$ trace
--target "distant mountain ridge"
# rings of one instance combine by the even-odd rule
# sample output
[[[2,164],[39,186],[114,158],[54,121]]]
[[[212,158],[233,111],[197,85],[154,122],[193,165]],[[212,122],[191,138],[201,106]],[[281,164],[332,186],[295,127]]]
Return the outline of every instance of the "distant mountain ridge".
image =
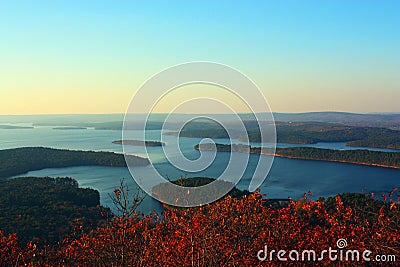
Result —
[[[306,113],[273,113],[274,117],[276,121],[291,122],[289,121],[298,122],[303,122],[310,121],[317,122],[336,123],[349,124],[347,125],[358,126],[383,127],[400,130],[400,113],[384,114],[364,114],[341,112],[308,112]]]
[[[400,113],[357,113],[328,111],[320,112],[286,113],[274,112],[273,114],[275,121],[290,122],[313,122],[340,123],[355,126],[360,126],[381,127],[400,130]],[[59,126],[82,127],[93,127],[97,129],[109,129],[116,130],[122,129],[122,122],[125,114],[71,114],[67,115],[63,114],[55,115],[0,115],[0,123],[31,123],[36,126]],[[152,114],[149,118],[149,122],[155,124],[165,121],[167,114]],[[246,113],[242,113],[238,115],[244,120],[255,120],[254,114]],[[186,114],[177,114],[173,117],[178,121],[184,121],[189,116]],[[148,116],[145,114],[137,114],[137,120],[144,119]],[[233,114],[217,114],[218,117],[224,118],[228,118]],[[190,114],[198,116],[207,116],[207,114]],[[150,128],[158,128],[158,125],[150,125]],[[132,121],[133,125],[136,122]],[[263,113],[256,113],[261,115]]]

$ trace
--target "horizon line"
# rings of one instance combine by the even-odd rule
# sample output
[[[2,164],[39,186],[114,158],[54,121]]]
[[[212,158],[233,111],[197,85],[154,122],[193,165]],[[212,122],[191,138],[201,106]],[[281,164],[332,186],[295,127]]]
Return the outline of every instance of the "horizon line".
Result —
[[[377,111],[373,112],[363,112],[341,111],[323,110],[321,111],[304,111],[298,112],[272,111],[273,114],[300,114],[323,113],[339,113],[343,114],[362,115],[381,115],[400,114],[400,111],[394,112],[381,112]],[[47,116],[45,115],[52,116],[56,115],[63,116],[86,115],[123,115],[128,113],[117,113],[118,112],[114,113],[38,113],[16,114],[0,114],[0,116]],[[206,114],[220,115],[243,114],[243,115],[248,114],[255,114],[266,113],[264,112],[257,112],[253,113],[249,112],[227,113],[213,113],[174,113],[176,114],[187,115],[185,114],[194,115],[208,115]],[[162,112],[153,112],[151,114],[162,115],[166,115],[170,113]],[[130,114],[144,115],[148,113],[129,113]]]

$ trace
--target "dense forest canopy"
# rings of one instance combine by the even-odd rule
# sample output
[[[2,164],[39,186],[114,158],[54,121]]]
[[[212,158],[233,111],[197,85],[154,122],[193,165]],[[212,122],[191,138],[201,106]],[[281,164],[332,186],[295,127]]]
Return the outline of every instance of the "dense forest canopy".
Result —
[[[79,188],[77,181],[71,178],[29,177],[24,177],[20,178],[10,179],[0,181],[0,229],[5,233],[17,233],[21,244],[38,239],[43,243],[51,244],[56,241],[60,240],[73,232],[75,227],[78,227],[84,231],[91,229],[100,225],[106,219],[100,215],[111,215],[109,210],[100,206],[100,201],[99,192],[95,190],[86,188]]]
[[[273,208],[264,197],[256,192],[239,199],[228,196],[216,202],[200,207],[168,210],[161,215],[153,214],[144,217],[122,218],[117,217],[109,221],[106,226],[94,229],[88,234],[71,235],[62,242],[49,247],[40,248],[34,243],[18,246],[15,235],[8,235],[0,232],[0,265],[29,266],[206,266],[302,266],[312,265],[329,266],[336,265],[347,266],[370,265],[376,255],[390,255],[390,259],[381,266],[398,266],[400,246],[399,210],[398,202],[374,200],[372,194],[343,194],[326,200],[320,199],[316,201],[310,199],[310,193],[298,201],[291,201],[283,207]],[[267,245],[270,252],[277,249],[302,251],[312,249],[319,255],[330,247],[338,253],[336,242],[339,238],[346,239],[346,250],[371,251],[370,258],[371,262],[366,262],[363,258],[333,262],[327,257],[323,257],[316,262],[311,257],[302,261],[287,261],[283,263],[276,258],[262,262],[257,257],[257,252]],[[389,193],[390,199],[397,197],[393,190]]]
[[[78,151],[72,150],[58,149],[39,147],[26,147],[22,148],[0,150],[0,178],[9,177],[25,173],[30,171],[43,169],[46,168],[56,168],[78,166],[101,166],[122,167],[126,166],[124,155],[111,152]],[[133,156],[128,156],[129,162],[138,166],[144,166],[149,164],[148,159],[143,158],[131,155]]]

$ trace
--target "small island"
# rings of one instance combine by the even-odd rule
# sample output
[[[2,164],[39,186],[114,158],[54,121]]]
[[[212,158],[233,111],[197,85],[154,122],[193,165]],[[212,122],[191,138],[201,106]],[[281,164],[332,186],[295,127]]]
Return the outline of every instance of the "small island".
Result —
[[[0,129],[32,129],[35,127],[31,126],[24,126],[8,125],[0,125]]]
[[[78,127],[70,126],[66,126],[64,127],[55,127],[51,129],[56,130],[85,130],[88,128],[84,127]]]
[[[117,141],[113,141],[112,143],[114,144],[138,146],[146,146],[153,147],[164,146],[165,144],[165,143],[158,141],[151,141],[133,140],[119,140]]]
[[[269,153],[267,148],[266,152],[262,151],[260,147],[254,147],[246,145],[234,145],[205,143],[200,145],[198,143],[194,148],[197,150],[224,152],[235,152],[255,154],[272,155],[285,158],[308,160],[314,160],[347,163],[382,167],[400,169],[400,153],[396,152],[386,152],[366,150],[339,150],[325,149],[310,147],[277,148],[275,153]]]

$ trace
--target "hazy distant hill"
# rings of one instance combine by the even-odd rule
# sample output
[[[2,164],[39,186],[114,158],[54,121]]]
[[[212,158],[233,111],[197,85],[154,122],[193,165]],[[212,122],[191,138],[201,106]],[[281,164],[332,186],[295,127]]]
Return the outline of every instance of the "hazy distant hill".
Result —
[[[400,113],[396,114],[361,114],[341,112],[310,112],[308,113],[274,113],[274,117],[276,121],[291,122],[305,122],[307,121],[320,122],[339,123],[356,126],[382,127],[400,130]]]
[[[60,126],[83,127],[93,127],[97,129],[103,129],[118,130],[122,129],[123,114],[75,114],[63,115],[0,115],[0,123],[32,123],[37,126]],[[305,113],[273,113],[275,120],[285,122],[320,122],[339,123],[356,126],[382,127],[400,130],[400,113],[392,114],[362,114],[342,112],[307,112]],[[154,129],[161,128],[163,122],[167,114],[152,114],[149,120],[150,122],[149,129]],[[136,114],[129,117],[132,121],[130,126],[134,130],[137,126],[134,120],[146,119],[146,114]],[[186,121],[189,115],[185,114],[178,114],[174,116],[175,121]],[[254,120],[254,114],[238,114],[244,120]],[[219,114],[217,117],[226,122],[233,115],[225,114]],[[202,114],[192,114],[193,115],[199,116]],[[202,115],[207,116],[207,114]]]

